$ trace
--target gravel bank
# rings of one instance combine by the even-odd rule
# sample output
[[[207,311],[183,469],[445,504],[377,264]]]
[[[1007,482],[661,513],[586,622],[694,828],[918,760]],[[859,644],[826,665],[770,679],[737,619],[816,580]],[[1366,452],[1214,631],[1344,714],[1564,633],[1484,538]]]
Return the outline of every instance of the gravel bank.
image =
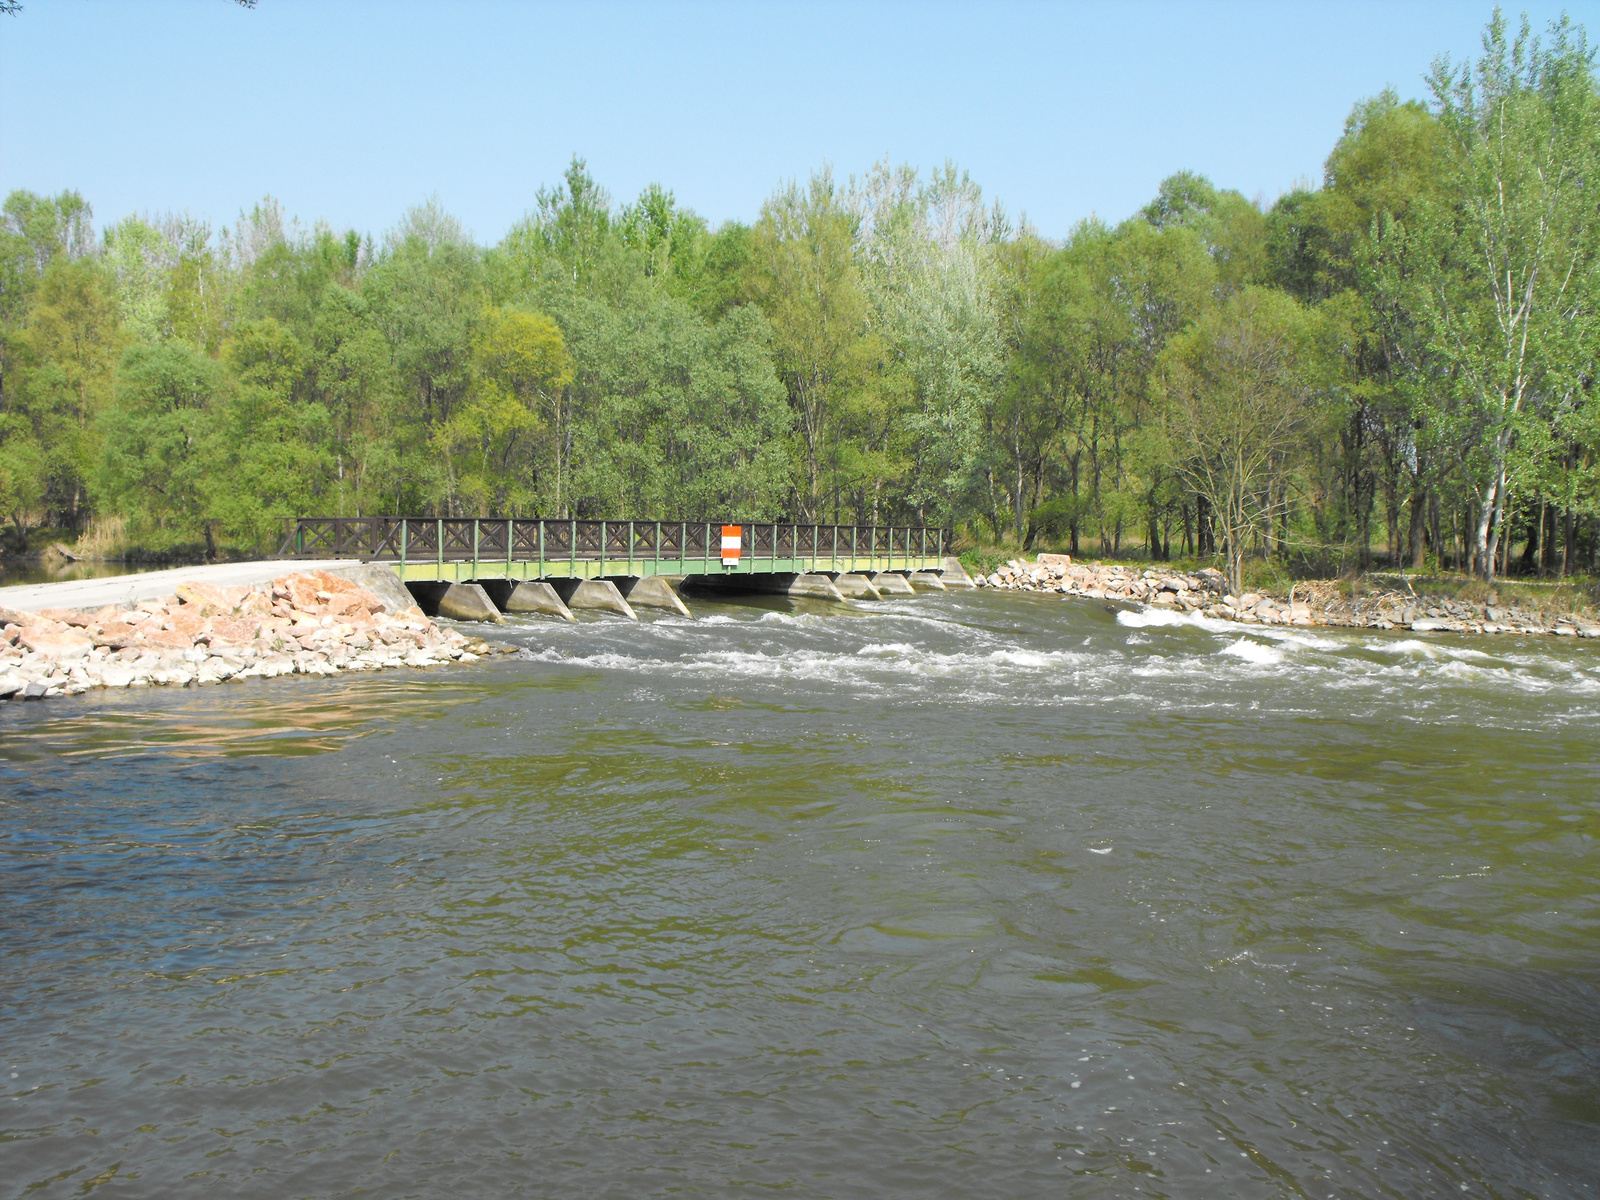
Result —
[[[1213,568],[1187,573],[1073,562],[1069,555],[1041,554],[1034,563],[1013,559],[988,576],[976,576],[973,581],[981,587],[1140,602],[1242,623],[1387,629],[1404,628],[1420,633],[1437,632],[1493,634],[1512,633],[1600,639],[1600,624],[1579,614],[1546,615],[1513,605],[1477,605],[1459,601],[1423,598],[1408,592],[1382,591],[1354,598],[1343,596],[1337,584],[1317,581],[1296,585],[1289,596],[1250,593],[1237,597],[1228,592],[1224,575]]]
[[[94,610],[51,608],[28,612],[0,606],[0,699],[40,699],[82,694],[93,689],[206,685],[291,674],[318,675],[475,661],[494,649],[487,643],[434,623],[412,604],[402,608],[394,595],[384,596],[343,576],[317,569],[286,574],[261,585],[231,585],[195,579],[179,583],[169,595]]]

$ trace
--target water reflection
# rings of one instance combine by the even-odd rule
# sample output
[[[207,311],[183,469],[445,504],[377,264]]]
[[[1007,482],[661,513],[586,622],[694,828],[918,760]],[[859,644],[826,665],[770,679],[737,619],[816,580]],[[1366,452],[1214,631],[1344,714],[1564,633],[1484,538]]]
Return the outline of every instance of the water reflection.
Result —
[[[89,579],[106,578],[141,572],[151,569],[147,564],[132,564],[98,561],[72,561],[54,565],[36,562],[23,563],[0,561],[0,587]]]

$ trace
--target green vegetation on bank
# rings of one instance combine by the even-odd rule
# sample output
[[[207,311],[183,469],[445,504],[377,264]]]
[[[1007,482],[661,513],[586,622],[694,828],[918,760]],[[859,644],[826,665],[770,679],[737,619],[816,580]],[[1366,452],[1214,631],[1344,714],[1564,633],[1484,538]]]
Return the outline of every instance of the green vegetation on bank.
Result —
[[[1172,175],[1142,212],[1117,226],[1087,220],[1057,244],[1009,217],[953,165],[925,175],[886,163],[841,184],[826,168],[777,189],[752,223],[711,227],[658,186],[619,207],[577,160],[497,246],[477,246],[436,203],[413,208],[382,240],[289,221],[270,198],[223,230],[185,216],[130,216],[97,232],[79,195],[10,194],[0,230],[0,511],[18,548],[41,526],[66,528],[95,548],[270,550],[287,515],[621,515],[954,525],[969,543],[1222,561],[1231,576],[1386,567],[1539,576],[1592,572],[1600,558],[1600,206],[1600,102],[1584,31],[1563,21],[1538,38],[1494,18],[1476,63],[1436,63],[1427,104],[1385,93],[1356,105],[1316,187],[1293,191],[1265,209],[1190,172]]]

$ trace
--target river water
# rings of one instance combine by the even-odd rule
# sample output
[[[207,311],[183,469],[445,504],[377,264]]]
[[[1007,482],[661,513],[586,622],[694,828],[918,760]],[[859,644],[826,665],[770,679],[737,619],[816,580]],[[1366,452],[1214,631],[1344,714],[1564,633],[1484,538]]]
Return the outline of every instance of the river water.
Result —
[[[863,605],[697,603],[697,618],[507,625],[521,653],[476,666],[0,705],[1,1190],[27,1196],[575,1196],[1080,1197],[1593,1197],[1600,1174],[1600,652],[1590,643],[1249,629],[1052,597],[965,593]]]

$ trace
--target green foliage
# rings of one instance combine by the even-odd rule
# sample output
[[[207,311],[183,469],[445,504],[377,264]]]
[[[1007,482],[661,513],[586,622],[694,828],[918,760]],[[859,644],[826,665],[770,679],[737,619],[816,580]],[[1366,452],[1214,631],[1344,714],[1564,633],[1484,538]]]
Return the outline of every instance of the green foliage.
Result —
[[[1425,104],[1386,91],[1355,105],[1316,185],[1296,188],[1268,210],[1192,171],[1171,174],[1142,212],[1118,225],[1085,221],[1058,244],[1011,220],[953,163],[925,173],[886,161],[842,182],[826,168],[776,188],[753,222],[711,226],[659,184],[618,205],[577,157],[497,246],[479,247],[434,199],[412,208],[381,240],[292,221],[269,196],[226,229],[171,215],[128,216],[94,237],[89,206],[76,194],[12,193],[0,211],[0,511],[20,539],[37,526],[124,528],[135,541],[262,550],[288,514],[486,514],[950,524],[969,540],[1122,558],[1225,562],[1235,582],[1311,570],[1350,574],[1379,565],[1503,571],[1515,540],[1529,574],[1600,567],[1600,208],[1600,101],[1583,31],[1561,21],[1541,41],[1495,17],[1472,64],[1438,63]]]
[[[94,488],[99,497],[113,497],[137,533],[164,541],[193,539],[207,514],[208,454],[220,392],[227,381],[222,365],[187,344],[174,342],[156,345],[136,344],[128,349],[119,368],[114,401],[101,420],[104,446]]]
[[[998,567],[1016,556],[1015,553],[997,549],[988,549],[974,547],[962,552],[958,558],[969,574],[975,576],[992,574]]]

